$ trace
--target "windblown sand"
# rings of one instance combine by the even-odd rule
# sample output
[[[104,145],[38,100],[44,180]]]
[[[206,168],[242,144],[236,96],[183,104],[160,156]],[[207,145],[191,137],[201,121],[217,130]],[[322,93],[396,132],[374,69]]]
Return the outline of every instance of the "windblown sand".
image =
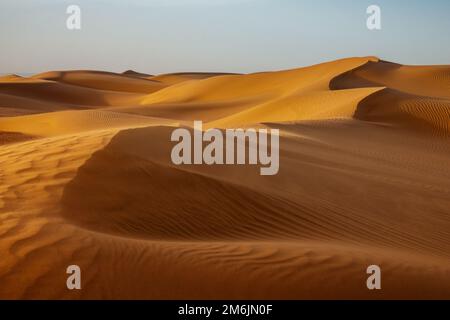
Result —
[[[121,74],[92,71],[50,72],[26,78],[13,75],[0,77],[0,293],[1,299],[133,299],[272,299],[353,298],[357,299],[424,298],[450,298],[450,66],[405,66],[382,61],[373,56],[341,60],[293,70],[242,75],[232,74],[186,73],[153,76],[132,71]],[[172,129],[181,126],[192,126],[194,120],[202,120],[207,128],[267,127],[280,129],[280,170],[277,176],[260,176],[258,166],[174,166],[170,159]],[[382,268],[382,291],[369,291],[366,287],[366,268],[374,263]],[[66,287],[66,267],[75,264],[82,269],[82,290],[69,291]]]

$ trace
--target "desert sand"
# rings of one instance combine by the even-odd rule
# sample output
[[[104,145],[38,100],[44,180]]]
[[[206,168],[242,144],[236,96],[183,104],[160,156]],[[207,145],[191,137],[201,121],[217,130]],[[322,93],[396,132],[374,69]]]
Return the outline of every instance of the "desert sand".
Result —
[[[298,69],[250,74],[181,73],[154,76],[130,70],[121,74],[87,70],[48,72],[28,77],[11,75],[0,78],[0,299],[375,299],[449,299],[450,292],[450,66],[404,66],[368,56],[334,61]],[[194,120],[202,120],[207,128],[275,128],[280,130],[280,171],[276,176],[260,176],[258,168],[249,166],[192,165],[176,166],[172,164],[170,134],[177,126],[191,127]],[[369,291],[366,286],[366,268],[374,264],[382,268],[382,290]],[[82,290],[68,290],[66,268],[75,264],[82,269]]]

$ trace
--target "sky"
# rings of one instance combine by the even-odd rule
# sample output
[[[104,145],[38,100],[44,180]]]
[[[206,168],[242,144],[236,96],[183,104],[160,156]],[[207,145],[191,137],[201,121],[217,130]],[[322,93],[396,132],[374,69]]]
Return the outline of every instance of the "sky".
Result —
[[[220,0],[0,0],[0,73],[12,73],[25,74],[54,70],[90,69],[120,72],[130,69],[151,74],[190,71],[241,72],[245,73],[293,68],[351,56],[375,55],[383,59],[404,64],[450,64],[450,0]],[[367,14],[365,9],[374,3],[381,8],[381,30],[371,31],[366,27]],[[81,8],[81,30],[70,30],[66,27],[67,7],[74,4]]]

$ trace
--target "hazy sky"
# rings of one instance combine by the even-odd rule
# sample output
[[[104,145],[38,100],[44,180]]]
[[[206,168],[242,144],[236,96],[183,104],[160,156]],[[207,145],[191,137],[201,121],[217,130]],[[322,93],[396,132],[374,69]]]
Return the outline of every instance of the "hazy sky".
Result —
[[[349,56],[376,55],[384,59],[407,64],[450,64],[450,0],[213,0],[0,0],[0,73],[34,73],[51,70],[74,69],[94,69],[120,72],[129,69],[156,74],[165,72],[186,71],[215,71],[248,72],[291,68]],[[373,3],[382,8],[382,31],[369,31],[366,27],[366,8]],[[76,4],[81,7],[82,29],[74,31],[66,29],[66,9],[69,4]]]

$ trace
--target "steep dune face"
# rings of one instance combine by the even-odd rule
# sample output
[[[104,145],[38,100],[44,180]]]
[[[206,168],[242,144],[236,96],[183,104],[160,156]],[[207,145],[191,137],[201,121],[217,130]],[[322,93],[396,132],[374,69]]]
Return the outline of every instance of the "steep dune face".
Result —
[[[300,69],[244,75],[205,73],[184,73],[153,76],[132,72],[121,74],[85,71],[52,72],[28,78],[11,75],[0,79],[0,143],[0,298],[113,299],[251,299],[354,298],[358,299],[423,298],[448,298],[450,270],[450,143],[443,133],[448,132],[448,67],[408,67],[364,57],[345,59]],[[173,130],[182,126],[190,130],[194,120],[204,120],[204,128],[254,127],[280,130],[280,169],[276,176],[261,176],[258,165],[174,165],[169,157],[174,143],[169,140]],[[82,290],[69,291],[66,287],[66,266],[78,264],[82,270]],[[374,264],[382,267],[382,291],[370,291],[366,289],[367,267]]]
[[[362,99],[381,89],[379,88],[364,88],[360,89],[353,89],[334,91],[322,91],[302,92],[266,102],[257,105],[236,113],[208,123],[206,127],[218,127],[225,128],[229,126],[246,126],[257,123],[298,121],[307,120],[340,119],[338,118],[352,118],[359,103]]]
[[[355,114],[355,118],[370,121],[380,121],[415,128],[427,129],[439,133],[449,134],[450,126],[450,68],[446,66],[404,66],[383,61],[376,63],[370,62],[360,67],[345,73],[337,77],[330,82],[330,89],[339,90],[358,87],[384,86],[386,89],[365,99],[361,102]]]
[[[356,111],[354,117],[361,120],[387,123],[413,129],[418,129],[440,135],[448,135],[450,132],[450,99],[438,98],[433,97],[412,95],[391,89],[385,89],[364,99],[359,103]]]
[[[384,61],[375,62],[371,61],[357,68],[344,73],[335,78],[330,84],[331,89],[339,89],[361,87],[367,87],[382,86],[406,93],[421,96],[430,96],[438,98],[450,98],[450,66],[406,66]]]

